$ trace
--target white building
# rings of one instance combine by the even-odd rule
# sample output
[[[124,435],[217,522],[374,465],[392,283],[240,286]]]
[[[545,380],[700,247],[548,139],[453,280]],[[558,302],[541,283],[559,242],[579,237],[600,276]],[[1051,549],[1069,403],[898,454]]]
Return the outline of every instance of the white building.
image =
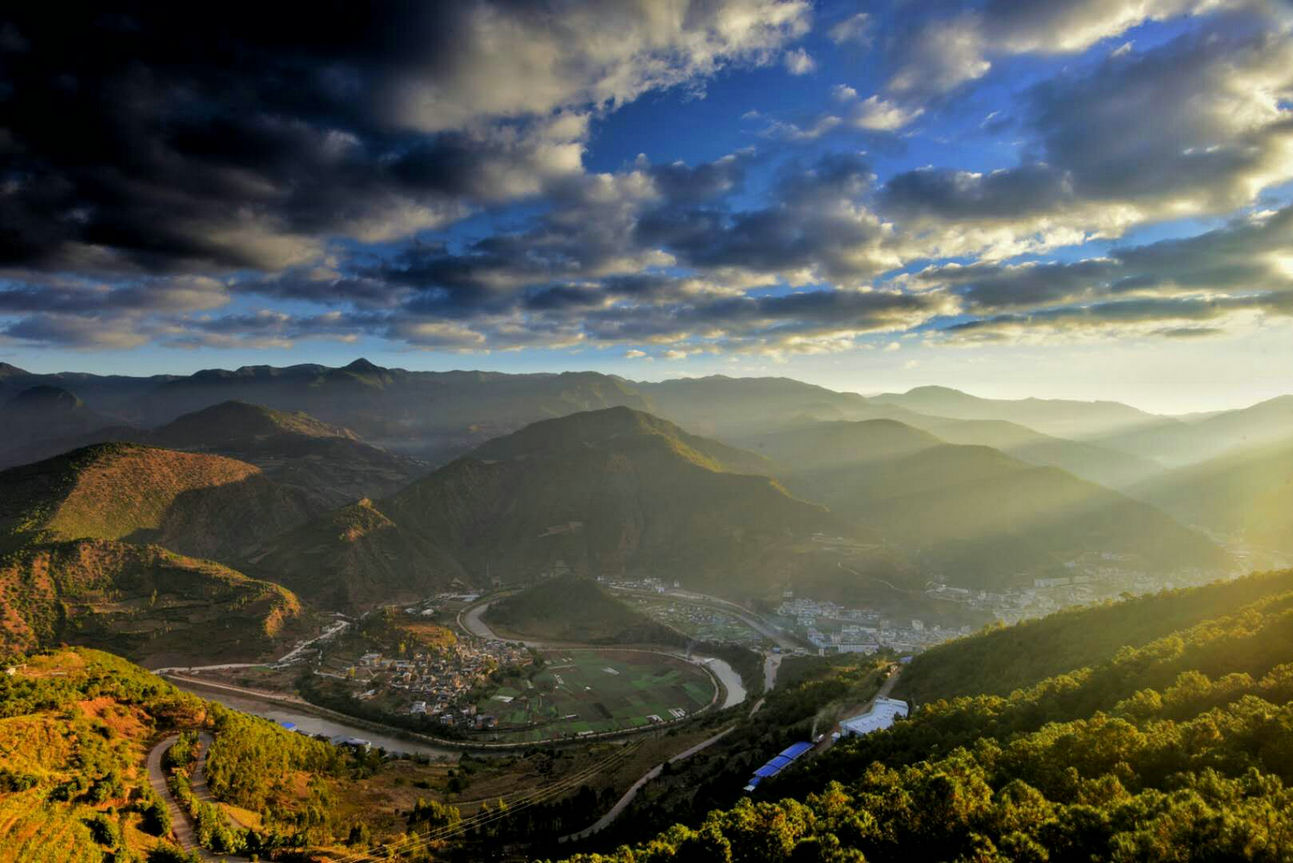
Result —
[[[841,721],[841,736],[864,735],[891,727],[897,719],[907,717],[909,708],[905,701],[887,698],[878,698],[869,711]]]

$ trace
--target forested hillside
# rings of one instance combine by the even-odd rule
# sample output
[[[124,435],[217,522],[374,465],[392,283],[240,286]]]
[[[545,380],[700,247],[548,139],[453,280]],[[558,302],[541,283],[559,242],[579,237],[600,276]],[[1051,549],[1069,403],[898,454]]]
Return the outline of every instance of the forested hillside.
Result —
[[[722,585],[738,571],[744,586],[757,590],[796,566],[796,545],[815,531],[839,525],[823,507],[794,497],[769,477],[739,472],[766,464],[759,456],[687,434],[671,423],[625,408],[612,408],[543,422],[490,442],[388,498],[347,507],[278,538],[249,564],[249,572],[285,583],[309,598],[345,604],[416,595],[459,578],[478,585],[493,574],[513,583],[563,571],[586,576],[627,573],[681,577],[695,584]]]
[[[178,555],[156,546],[142,546],[108,540],[78,540],[30,547],[0,558],[0,657],[65,642],[103,648],[153,666],[263,657],[299,628],[305,613],[295,595],[277,584],[254,580],[219,564]]]
[[[505,634],[514,634],[543,640],[607,644],[644,643],[685,644],[687,639],[678,632],[649,618],[619,601],[590,579],[567,576],[542,581],[518,593],[492,602],[485,616],[486,621]]]
[[[1043,621],[1021,635],[1018,650],[1052,651],[1051,666],[1070,669],[1007,695],[978,695],[931,701],[889,731],[839,743],[830,752],[762,786],[755,798],[672,829],[654,839],[613,853],[575,856],[580,863],[681,860],[797,861],[802,860],[1287,860],[1293,835],[1293,573],[1248,578],[1226,589],[1209,588],[1156,598],[1163,608],[1095,609],[1063,615],[1058,623]],[[952,643],[909,670],[914,681],[930,678],[930,667],[953,664],[992,687],[993,665],[980,661],[985,640],[1008,652],[1008,630]],[[1142,619],[1155,610],[1178,620],[1177,628],[1146,641],[1153,627]],[[1044,636],[1082,627],[1097,638],[1098,649]]]
[[[158,543],[178,552],[229,561],[265,539],[302,523],[316,510],[306,495],[268,480],[256,466],[217,454],[183,452],[125,443],[107,443],[85,447],[40,462],[0,472],[0,549],[12,549],[29,543],[89,538]]]

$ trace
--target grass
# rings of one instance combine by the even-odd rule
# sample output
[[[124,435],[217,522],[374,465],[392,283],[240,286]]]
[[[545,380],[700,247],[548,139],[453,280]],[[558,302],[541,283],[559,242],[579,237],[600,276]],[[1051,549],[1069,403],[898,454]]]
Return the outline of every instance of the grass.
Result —
[[[477,703],[478,712],[496,716],[499,721],[498,735],[503,739],[537,741],[555,738],[636,728],[657,724],[648,717],[657,716],[666,723],[678,717],[670,710],[682,710],[689,716],[710,705],[716,687],[706,671],[682,660],[654,653],[623,650],[565,649],[544,652],[545,667],[525,685],[498,687]]]

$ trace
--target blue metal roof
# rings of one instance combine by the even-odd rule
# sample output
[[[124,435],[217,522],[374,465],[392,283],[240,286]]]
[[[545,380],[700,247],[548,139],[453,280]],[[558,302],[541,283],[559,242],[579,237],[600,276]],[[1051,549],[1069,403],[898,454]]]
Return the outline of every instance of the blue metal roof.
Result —
[[[775,776],[792,763],[797,758],[812,748],[812,744],[808,742],[798,742],[788,747],[780,753],[772,758],[754,772],[754,777],[749,784],[751,786],[756,785],[761,779]]]

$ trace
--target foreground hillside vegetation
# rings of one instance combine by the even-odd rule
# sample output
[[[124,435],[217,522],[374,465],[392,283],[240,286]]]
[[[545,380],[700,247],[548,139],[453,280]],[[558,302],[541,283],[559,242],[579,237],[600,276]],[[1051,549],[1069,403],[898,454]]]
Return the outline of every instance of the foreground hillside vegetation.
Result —
[[[1033,649],[1053,651],[1052,666],[1069,669],[1009,693],[936,698],[894,729],[837,745],[827,754],[760,788],[760,795],[644,842],[609,854],[585,854],[570,858],[578,863],[680,860],[800,861],[921,860],[1147,861],[1168,860],[1288,860],[1293,837],[1293,574],[1284,573],[1246,578],[1229,591],[1211,589],[1155,598],[1182,622],[1179,628],[1146,641],[1145,605],[1120,615],[1100,607],[1032,625],[1062,633],[1082,624],[1091,633],[1104,626],[1102,657],[1068,640],[1033,639],[1037,629],[1018,636]],[[959,689],[956,667],[995,688],[991,664],[977,662],[984,642],[1010,637],[1007,629],[950,644],[911,668],[908,687],[934,695]],[[1211,614],[1191,614],[1209,604]]]
[[[442,780],[445,768],[406,761],[384,761],[380,752],[357,752],[286,731],[273,723],[233,711],[184,692],[120,658],[94,650],[64,649],[18,658],[0,678],[0,861],[28,863],[175,861],[191,859],[180,852],[178,826],[163,797],[152,789],[145,763],[151,749],[163,754],[160,764],[197,841],[216,852],[283,860],[316,859],[304,850],[329,847],[336,856],[369,849],[369,843],[398,839],[409,826],[406,816],[432,779]],[[196,792],[194,771],[199,733],[212,741],[205,762],[206,791]],[[436,805],[441,817],[456,817],[457,809]]]

